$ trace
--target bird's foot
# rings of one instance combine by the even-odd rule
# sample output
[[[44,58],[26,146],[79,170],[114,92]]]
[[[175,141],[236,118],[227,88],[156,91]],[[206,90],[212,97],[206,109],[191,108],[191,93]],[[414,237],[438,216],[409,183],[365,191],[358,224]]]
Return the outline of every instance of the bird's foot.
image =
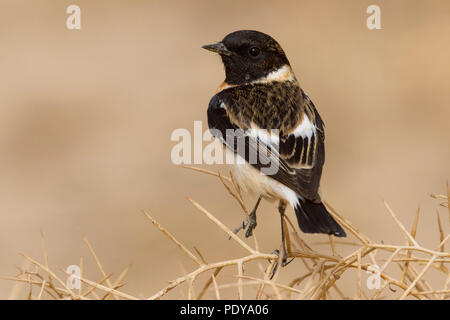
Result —
[[[245,235],[247,239],[249,237],[253,234],[254,227],[255,229],[257,225],[256,218],[256,212],[254,211],[252,211],[249,216],[249,221],[247,230]]]
[[[253,233],[253,231],[256,227],[257,226],[256,217],[256,212],[254,212],[252,211],[249,216],[249,220],[244,220],[238,227],[233,230],[234,234],[236,234],[241,230],[243,230],[247,228],[245,235],[246,238],[250,237]],[[231,239],[231,237],[228,238]]]
[[[248,224],[248,220],[244,220],[238,227],[233,230],[233,233],[236,234],[241,230],[244,230]],[[229,238],[230,241],[231,237],[231,235]]]
[[[277,249],[271,253],[277,255],[277,259],[275,263],[271,273],[270,280],[273,278],[278,268],[280,260],[280,251]],[[285,267],[286,266],[294,260],[294,258],[288,261],[287,259],[287,255],[286,251],[283,250],[283,254],[281,258],[281,267]]]

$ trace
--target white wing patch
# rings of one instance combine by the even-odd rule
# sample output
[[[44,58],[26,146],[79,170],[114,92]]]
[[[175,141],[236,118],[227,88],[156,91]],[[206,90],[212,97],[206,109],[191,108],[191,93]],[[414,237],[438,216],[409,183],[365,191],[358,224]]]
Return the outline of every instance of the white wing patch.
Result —
[[[296,174],[284,161],[280,161],[279,146],[280,148],[279,129],[268,130],[262,129],[253,123],[251,123],[251,128],[245,131],[247,135],[253,138],[255,142],[259,140],[264,144],[270,147],[270,153],[265,150],[260,149],[259,157],[267,160],[274,161],[285,171],[292,174]],[[253,145],[253,150],[258,150],[257,143]]]
[[[303,119],[303,120],[295,129],[293,133],[295,137],[299,137],[300,136],[303,138],[308,137],[309,140],[312,136],[312,135],[316,135],[316,127],[309,119],[306,114],[304,114]]]
[[[251,127],[251,128],[246,131],[249,135],[256,139],[257,138],[258,138],[267,145],[274,145],[278,146],[279,144],[279,139],[278,130],[268,130],[262,129],[258,127],[254,124],[252,122]]]

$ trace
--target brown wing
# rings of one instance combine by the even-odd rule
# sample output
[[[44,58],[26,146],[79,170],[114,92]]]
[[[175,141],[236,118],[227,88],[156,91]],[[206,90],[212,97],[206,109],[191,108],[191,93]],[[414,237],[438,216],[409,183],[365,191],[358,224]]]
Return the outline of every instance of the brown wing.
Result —
[[[298,189],[301,196],[313,201],[321,201],[318,193],[324,160],[324,124],[313,103],[305,93],[303,93],[304,113],[302,119],[298,122],[296,127],[292,129],[290,133],[285,135],[280,138],[280,157],[284,159],[296,172]]]
[[[208,124],[213,135],[220,139],[228,148],[241,156],[254,167],[293,190],[303,198],[316,202],[320,201],[318,191],[324,158],[324,147],[323,124],[314,106],[307,96],[302,91],[303,97],[297,101],[306,104],[297,108],[297,112],[304,111],[303,117],[296,116],[297,122],[290,125],[291,131],[284,135],[280,130],[281,136],[277,139],[265,140],[256,135],[254,131],[249,130],[249,122],[263,131],[261,126],[256,125],[257,121],[253,121],[248,115],[245,122],[240,120],[246,111],[244,106],[236,106],[233,95],[229,94],[225,90],[215,95],[210,102],[208,109]],[[300,126],[306,117],[311,122],[310,131],[304,131]],[[227,129],[232,129],[233,139],[228,139]],[[267,167],[277,168],[276,172],[266,172]],[[251,154],[263,155],[256,159],[250,158]],[[238,145],[245,146],[239,150]],[[279,128],[283,128],[281,122]]]

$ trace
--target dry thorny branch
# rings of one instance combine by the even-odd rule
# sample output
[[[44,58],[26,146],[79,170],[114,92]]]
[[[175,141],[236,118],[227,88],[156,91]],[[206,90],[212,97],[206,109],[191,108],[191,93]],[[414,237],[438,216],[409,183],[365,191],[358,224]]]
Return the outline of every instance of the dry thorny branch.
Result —
[[[285,216],[284,227],[287,231],[287,244],[290,257],[300,260],[304,267],[301,273],[286,283],[277,280],[279,274],[290,268],[276,268],[275,275],[271,276],[278,259],[277,255],[260,251],[256,234],[253,235],[253,246],[249,245],[205,208],[192,199],[187,198],[193,205],[229,237],[244,249],[247,254],[235,259],[227,259],[217,262],[207,262],[196,246],[192,252],[162,226],[147,212],[143,211],[143,215],[172,242],[191,260],[197,265],[196,269],[169,282],[167,286],[152,295],[147,299],[160,299],[173,290],[179,290],[183,297],[189,299],[200,299],[207,297],[221,299],[225,290],[235,290],[234,297],[252,299],[380,299],[385,298],[448,299],[450,295],[450,273],[448,267],[450,260],[450,253],[444,249],[450,234],[445,235],[442,220],[437,212],[437,229],[439,236],[439,244],[434,248],[427,248],[418,243],[416,237],[420,212],[417,211],[410,233],[385,201],[384,205],[405,239],[405,243],[401,245],[378,243],[371,240],[337,212],[327,202],[326,204],[334,218],[355,237],[356,242],[336,241],[332,235],[326,243],[316,243],[316,245],[330,245],[332,255],[324,254],[312,249],[300,236],[292,222]],[[17,282],[11,294],[12,299],[19,297],[20,286],[24,284],[28,286],[27,299],[139,299],[119,290],[123,285],[123,281],[128,272],[129,266],[112,282],[111,275],[106,273],[88,240],[84,236],[84,240],[102,276],[100,280],[94,281],[86,279],[83,272],[83,259],[80,259],[80,278],[82,285],[77,289],[73,289],[65,282],[69,274],[64,270],[60,270],[64,276],[60,277],[48,266],[48,257],[44,238],[41,234],[44,257],[44,264],[40,263],[23,254],[26,264],[20,268],[18,276],[4,278]],[[218,173],[199,168],[184,166],[186,168],[218,177],[230,195],[238,202],[246,219],[248,213],[232,175],[228,177]],[[447,208],[450,222],[450,209],[448,203],[450,191],[447,183],[447,195],[430,195],[441,201],[440,205]],[[231,282],[221,279],[221,273],[225,268],[235,272]],[[257,262],[259,270],[250,274],[246,273],[247,265],[253,262]],[[353,248],[351,252],[342,257],[338,252],[344,248]],[[354,296],[347,296],[341,287],[350,288],[350,292],[355,292]],[[427,281],[426,277],[433,271],[434,281]],[[187,294],[183,292],[187,285]],[[201,290],[195,295],[195,289]]]

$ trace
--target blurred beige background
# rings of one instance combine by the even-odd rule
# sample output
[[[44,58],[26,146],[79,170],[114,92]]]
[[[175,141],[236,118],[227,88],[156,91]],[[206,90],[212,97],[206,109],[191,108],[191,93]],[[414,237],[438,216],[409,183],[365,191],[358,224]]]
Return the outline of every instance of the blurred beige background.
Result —
[[[194,266],[139,213],[145,208],[186,245],[198,247],[209,261],[216,261],[243,253],[238,247],[186,201],[186,196],[192,197],[232,228],[243,219],[235,201],[224,196],[223,188],[217,179],[174,166],[170,161],[171,133],[175,128],[193,129],[193,120],[206,120],[207,103],[224,76],[219,58],[201,49],[201,45],[222,39],[227,33],[241,29],[256,29],[272,35],[283,46],[303,87],[315,103],[326,124],[326,163],[321,185],[326,200],[375,241],[404,241],[381,204],[385,198],[407,227],[411,225],[416,208],[420,205],[423,212],[418,238],[426,244],[437,245],[436,222],[436,201],[429,198],[429,193],[443,193],[450,174],[450,59],[450,2],[442,1],[271,1],[75,1],[81,7],[82,29],[74,32],[66,29],[66,9],[73,1],[34,1],[0,0],[0,276],[13,276],[23,260],[20,251],[42,261],[39,231],[44,230],[51,265],[60,270],[78,262],[81,254],[85,257],[91,280],[101,279],[81,239],[82,234],[88,237],[107,271],[117,276],[129,263],[133,263],[124,291],[142,297],[149,296],[181,273],[180,263],[189,271]],[[263,249],[270,252],[280,244],[279,217],[275,206],[266,202],[260,208],[257,232]],[[366,27],[366,9],[371,3],[381,6],[382,30],[369,31]],[[14,283],[1,280],[0,298],[8,298]],[[324,240],[327,236],[304,236],[310,242]],[[297,274],[294,265],[289,265],[285,276]],[[441,207],[440,211],[448,231],[447,213]],[[205,167],[226,173],[228,169]],[[246,198],[249,207],[253,205],[253,199]]]

